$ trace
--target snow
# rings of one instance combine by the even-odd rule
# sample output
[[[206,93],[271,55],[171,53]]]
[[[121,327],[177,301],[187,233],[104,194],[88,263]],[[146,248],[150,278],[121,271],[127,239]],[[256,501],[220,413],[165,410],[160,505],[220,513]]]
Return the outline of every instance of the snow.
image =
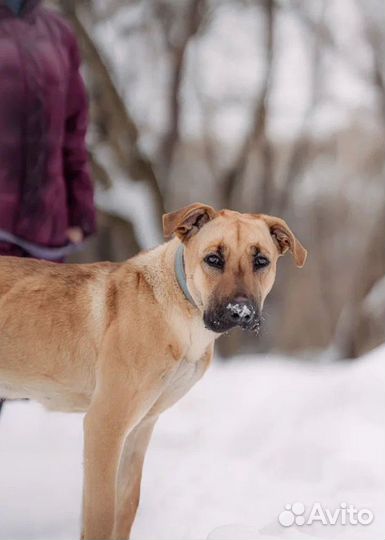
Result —
[[[226,309],[236,314],[241,318],[243,318],[252,314],[252,310],[249,306],[244,303],[231,303],[231,302],[226,305]]]
[[[98,157],[101,162],[108,165],[108,170],[113,181],[113,185],[106,189],[96,184],[95,195],[95,202],[98,208],[104,211],[117,216],[128,221],[133,224],[136,236],[140,244],[143,249],[150,249],[159,244],[162,240],[156,218],[157,214],[152,194],[147,183],[139,180],[127,178],[127,175],[121,171],[105,146],[99,145],[97,149]]]
[[[382,317],[385,312],[385,276],[377,281],[370,290],[364,300],[363,305],[363,309],[366,314],[371,314],[373,318]]]
[[[225,540],[282,539],[383,540],[385,531],[385,392],[385,345],[358,360],[327,364],[269,356],[237,357],[225,363],[216,362],[197,386],[182,400],[162,416],[157,426],[145,463],[141,503],[133,533],[133,540],[164,540],[198,539]],[[37,404],[23,402],[7,403],[0,419],[0,539],[74,539],[79,533],[81,486],[82,416],[47,412]],[[277,518],[287,504],[302,502],[308,508],[317,501],[334,511],[342,502],[371,510],[376,517],[370,525],[295,525],[286,528],[279,525]]]

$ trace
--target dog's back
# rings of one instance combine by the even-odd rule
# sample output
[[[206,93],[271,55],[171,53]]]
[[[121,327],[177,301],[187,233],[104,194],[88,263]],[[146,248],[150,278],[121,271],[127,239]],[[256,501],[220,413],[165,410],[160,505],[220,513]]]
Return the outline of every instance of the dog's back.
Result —
[[[103,303],[108,277],[118,266],[111,263],[101,263],[85,265],[63,265],[14,257],[0,257],[0,396],[10,398],[27,397],[41,399],[43,385],[44,404],[52,408],[80,410],[87,406],[88,393],[92,390],[97,340],[101,338],[97,321],[95,302]],[[79,353],[83,359],[79,363]]]
[[[63,265],[46,261],[41,261],[27,258],[11,257],[2,256],[0,259],[0,300],[12,287],[28,280],[29,287],[34,283],[36,286],[53,288],[57,286],[68,286],[72,288],[78,288],[88,280],[95,279],[101,274],[107,274],[119,265],[108,262],[78,265],[76,264],[67,264]]]

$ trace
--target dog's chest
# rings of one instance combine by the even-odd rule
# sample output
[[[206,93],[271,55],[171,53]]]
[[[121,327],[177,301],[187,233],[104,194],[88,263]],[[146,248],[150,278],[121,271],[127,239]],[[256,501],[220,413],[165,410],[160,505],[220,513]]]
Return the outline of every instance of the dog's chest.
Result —
[[[171,406],[187,393],[190,389],[203,375],[209,363],[211,356],[211,350],[213,339],[213,333],[205,329],[201,321],[197,321],[192,324],[181,325],[178,329],[179,345],[183,352],[182,358],[179,362],[178,366],[168,378],[167,383],[160,397],[154,407],[152,411],[159,413]]]
[[[192,362],[185,359],[181,361],[176,370],[169,377],[161,395],[150,412],[158,414],[160,413],[174,404],[188,392],[191,388],[203,375],[209,363],[210,355],[206,353],[199,360]]]
[[[200,319],[192,320],[171,316],[170,320],[177,343],[176,349],[182,352],[178,365],[167,378],[167,381],[161,395],[150,412],[158,414],[166,409],[175,403],[189,391],[192,386],[200,379],[205,372],[211,358],[211,350],[215,335],[204,327],[203,323]]]
[[[210,344],[212,340],[207,338],[206,339],[196,340],[193,338],[188,344],[185,351],[184,357],[184,361],[195,364],[199,362],[202,357]]]
[[[202,320],[198,317],[192,320],[176,317],[172,322],[174,333],[179,343],[179,346],[182,351],[182,358],[188,362],[194,363],[199,361],[202,357],[210,344],[214,342],[216,335],[211,331],[205,328]]]

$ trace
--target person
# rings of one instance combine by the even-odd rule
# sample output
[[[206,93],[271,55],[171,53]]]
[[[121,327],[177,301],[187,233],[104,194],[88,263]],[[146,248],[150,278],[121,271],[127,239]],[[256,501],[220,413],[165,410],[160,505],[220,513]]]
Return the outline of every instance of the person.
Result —
[[[80,57],[75,36],[67,23],[57,14],[41,6],[39,0],[0,0],[0,255],[31,257],[61,262],[85,238],[95,232],[96,220],[93,199],[93,187],[88,168],[85,138],[87,125],[87,99],[84,85],[79,71]],[[0,411],[3,402],[0,398]]]
[[[85,138],[87,125],[87,98],[83,81],[79,71],[80,59],[77,43],[69,24],[58,14],[42,6],[39,0],[0,0],[0,255],[12,255],[45,259],[62,262],[73,247],[95,232],[96,224],[92,182],[89,173]]]

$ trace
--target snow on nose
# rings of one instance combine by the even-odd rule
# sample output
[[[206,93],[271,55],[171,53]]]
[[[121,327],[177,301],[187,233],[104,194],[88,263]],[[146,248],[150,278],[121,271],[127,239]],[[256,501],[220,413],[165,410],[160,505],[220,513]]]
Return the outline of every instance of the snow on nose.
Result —
[[[251,304],[243,302],[240,303],[236,302],[230,302],[226,305],[226,309],[231,313],[231,317],[234,319],[246,320],[246,321],[251,319],[255,312],[251,305]]]

